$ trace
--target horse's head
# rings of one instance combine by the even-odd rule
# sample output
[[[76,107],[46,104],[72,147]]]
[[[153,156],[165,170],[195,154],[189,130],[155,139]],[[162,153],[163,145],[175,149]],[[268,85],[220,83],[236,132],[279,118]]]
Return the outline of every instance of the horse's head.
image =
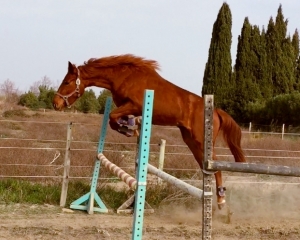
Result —
[[[61,110],[65,107],[71,107],[71,106],[84,92],[85,87],[81,80],[80,79],[80,72],[78,68],[73,64],[69,62],[68,71],[59,88],[53,99],[53,106],[55,110]]]

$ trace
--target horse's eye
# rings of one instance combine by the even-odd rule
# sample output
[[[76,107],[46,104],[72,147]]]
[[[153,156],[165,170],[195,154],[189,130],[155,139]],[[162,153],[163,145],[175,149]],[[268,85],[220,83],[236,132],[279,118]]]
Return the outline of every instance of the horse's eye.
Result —
[[[69,85],[69,82],[64,82],[65,85]]]

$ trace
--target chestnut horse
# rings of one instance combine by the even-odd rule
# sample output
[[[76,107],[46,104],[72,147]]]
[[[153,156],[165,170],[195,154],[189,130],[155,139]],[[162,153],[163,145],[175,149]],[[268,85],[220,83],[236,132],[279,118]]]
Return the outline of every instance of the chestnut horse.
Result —
[[[204,141],[204,103],[203,98],[179,87],[166,80],[159,75],[157,71],[159,67],[157,62],[152,60],[148,60],[129,54],[125,55],[113,56],[96,59],[90,59],[82,65],[77,67],[73,64],[69,62],[68,67],[68,71],[57,92],[53,100],[53,105],[56,110],[61,110],[65,107],[69,107],[83,94],[86,87],[97,86],[111,91],[113,100],[117,107],[110,114],[110,125],[112,129],[120,132],[128,136],[132,135],[130,131],[124,131],[124,126],[122,123],[128,121],[128,115],[138,116],[142,116],[142,108],[144,89],[154,90],[153,118],[151,122],[155,125],[172,126],[177,126],[180,130],[183,139],[193,154],[200,167],[202,168]],[[245,162],[245,158],[241,146],[241,130],[237,123],[227,113],[220,109],[215,109],[213,117],[213,144],[214,146],[219,131],[222,130],[224,139],[232,153],[236,162]],[[225,188],[222,184],[222,177],[221,172],[215,172],[217,201],[220,210],[225,203]],[[212,158],[216,159],[215,151]]]

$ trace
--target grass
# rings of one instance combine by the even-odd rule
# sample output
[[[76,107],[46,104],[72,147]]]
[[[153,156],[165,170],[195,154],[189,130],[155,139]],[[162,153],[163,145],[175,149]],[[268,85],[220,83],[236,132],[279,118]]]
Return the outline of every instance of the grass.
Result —
[[[5,179],[0,182],[0,204],[7,204],[15,203],[26,204],[44,204],[59,205],[60,201],[61,184],[52,184],[33,183],[25,180]],[[109,185],[97,187],[97,192],[108,208],[115,210],[119,207],[134,193],[126,189],[117,189]],[[174,193],[174,189],[165,185],[163,186],[153,187],[153,186],[147,189],[147,194],[146,201],[153,207],[157,208],[164,199],[171,194]],[[91,190],[89,184],[81,181],[69,182],[68,191],[68,196],[66,206],[70,206],[71,203]]]
[[[0,202],[8,203],[12,202],[42,204],[40,203],[59,204],[61,185],[61,178],[63,170],[68,122],[73,122],[72,129],[71,158],[70,181],[68,194],[67,205],[89,191],[89,180],[80,181],[72,178],[90,178],[92,173],[102,120],[102,116],[97,114],[87,114],[68,112],[36,112],[23,109],[5,111],[0,118]],[[167,144],[164,167],[165,171],[177,177],[186,179],[196,176],[196,180],[202,177],[195,175],[199,169],[198,165],[188,149],[182,141],[179,130],[154,126],[152,130],[150,163],[156,166],[158,165],[159,147],[160,139],[165,139]],[[299,139],[295,137],[282,139],[278,136],[269,136],[244,134],[242,144],[249,162],[261,162],[271,164],[294,166],[300,166],[299,159],[278,159],[273,157],[299,157],[299,152],[284,152],[286,151],[299,151]],[[132,175],[134,175],[134,166],[136,150],[136,139],[123,136],[108,128],[104,154],[109,159]],[[124,191],[117,191],[105,184],[116,180],[100,180],[99,190],[104,201],[113,209],[119,207],[128,197],[128,193]],[[147,201],[157,208],[160,204],[175,200],[178,192],[170,186],[164,187],[148,187]],[[100,172],[101,178],[109,178],[114,176],[101,167]],[[217,154],[230,154],[227,149],[217,148]],[[265,150],[255,151],[251,149],[280,149],[284,151],[270,152]],[[225,147],[222,141],[217,141],[217,147]],[[236,173],[226,173],[223,175],[244,175]],[[51,163],[58,154],[59,156],[55,161]],[[188,205],[190,200],[183,200]],[[219,157],[223,160],[228,158]],[[8,176],[13,176],[11,180]],[[269,176],[261,176],[265,178]]]
[[[46,203],[51,204],[55,204],[59,203],[60,193],[60,189],[56,186],[51,184],[31,183],[33,182],[11,179],[1,180],[0,189],[0,202],[5,204],[16,203],[24,203],[41,204]]]

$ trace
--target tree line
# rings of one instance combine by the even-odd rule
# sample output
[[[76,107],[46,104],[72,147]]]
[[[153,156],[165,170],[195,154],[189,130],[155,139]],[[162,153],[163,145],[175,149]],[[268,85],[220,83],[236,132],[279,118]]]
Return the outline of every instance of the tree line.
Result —
[[[51,80],[45,75],[41,80],[33,83],[28,92],[22,93],[17,89],[12,81],[8,79],[1,84],[0,87],[1,93],[6,103],[17,104],[28,108],[33,110],[42,109],[53,109],[52,102],[54,96],[56,91],[57,87],[54,88]],[[110,91],[105,89],[101,91],[98,97],[96,95],[93,89],[87,89],[81,98],[77,100],[71,110],[76,110],[85,113],[104,113],[106,98],[111,95]],[[113,104],[112,109],[116,106]]]
[[[271,17],[266,28],[251,24],[249,18],[245,17],[238,40],[236,56],[234,64],[231,55],[232,35],[231,31],[232,25],[232,17],[229,5],[224,2],[220,9],[213,27],[211,41],[204,73],[202,90],[202,94],[214,94],[215,106],[227,111],[238,123],[249,122],[260,124],[280,124],[299,125],[300,119],[297,114],[300,109],[300,68],[299,45],[299,36],[297,28],[291,36],[287,31],[288,21],[283,14],[282,5],[278,7],[276,18]],[[52,100],[56,90],[51,86],[51,82],[46,76],[31,86],[29,91],[22,94],[15,90],[14,85],[10,80],[6,80],[1,86],[2,95],[4,93],[6,101],[14,101],[23,106],[33,109],[43,108],[52,109]],[[106,97],[112,94],[107,90],[103,90],[97,98],[92,89],[88,89],[73,107],[77,110],[86,113],[103,113]]]
[[[288,20],[284,18],[281,4],[278,9],[276,18],[270,18],[266,29],[250,23],[249,18],[245,17],[243,25],[238,40],[235,63],[232,68],[231,50],[232,38],[231,30],[232,24],[232,18],[230,9],[228,4],[224,3],[219,11],[217,18],[213,26],[211,41],[203,79],[202,95],[207,94],[214,94],[215,106],[223,109],[229,113],[239,122],[252,122],[260,124],[290,124],[299,125],[300,119],[297,114],[300,109],[300,69],[299,46],[299,36],[297,28],[292,35],[287,33]]]

